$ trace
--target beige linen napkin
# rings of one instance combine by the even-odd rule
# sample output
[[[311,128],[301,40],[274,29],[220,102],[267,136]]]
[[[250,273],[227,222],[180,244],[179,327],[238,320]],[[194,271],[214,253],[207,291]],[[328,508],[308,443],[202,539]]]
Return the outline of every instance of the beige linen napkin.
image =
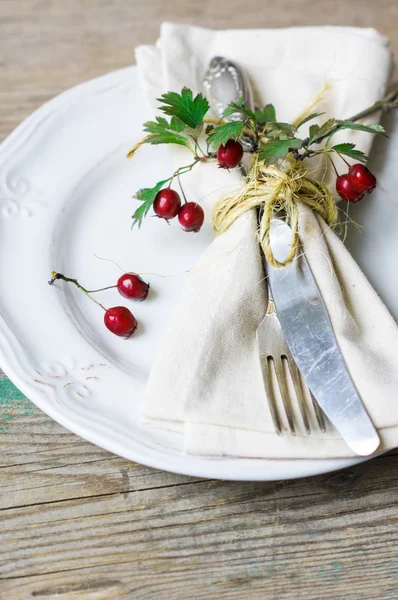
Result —
[[[351,456],[352,452],[337,433],[277,437],[275,433],[263,386],[255,342],[255,332],[266,311],[266,290],[256,235],[256,218],[253,212],[243,216],[224,234],[213,241],[199,261],[200,268],[189,273],[180,303],[153,367],[148,385],[143,416],[145,424],[183,432],[185,451],[198,454],[275,458],[318,458]],[[338,27],[219,31],[166,23],[162,25],[160,38],[155,47],[139,47],[136,54],[142,85],[153,108],[160,94],[187,86],[195,92],[201,91],[203,76],[212,57],[219,54],[237,62],[246,72],[254,85],[257,99],[261,104],[272,102],[276,106],[278,119],[289,122],[296,117],[313,98],[325,82],[331,83],[331,90],[317,109],[337,118],[347,118],[383,96],[391,72],[392,60],[386,39],[373,30]],[[306,207],[300,206],[300,233],[306,255],[327,307],[340,346],[356,386],[381,436],[381,450],[398,445],[398,326],[337,236]],[[222,191],[240,176],[220,171],[212,164],[199,167],[184,179],[190,199],[204,200],[208,210]],[[354,141],[365,153],[369,150],[372,136],[361,132],[344,132],[343,140]],[[178,164],[183,164],[185,149],[171,149]]]

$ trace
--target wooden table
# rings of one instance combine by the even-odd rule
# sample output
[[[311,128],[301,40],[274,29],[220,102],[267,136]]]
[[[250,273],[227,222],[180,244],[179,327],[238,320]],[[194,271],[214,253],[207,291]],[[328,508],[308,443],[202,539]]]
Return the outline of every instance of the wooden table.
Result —
[[[86,442],[59,426],[36,408],[3,376],[0,380],[0,511],[0,600],[38,599],[175,600],[207,599],[296,600],[398,600],[398,451],[343,472],[298,481],[267,483],[234,483],[194,479],[162,472],[125,461]],[[132,63],[136,44],[155,41],[161,20],[174,20],[222,28],[322,24],[373,26],[389,36],[398,56],[398,5],[395,0],[281,0],[274,2],[263,0],[195,0],[0,0],[0,139],[37,107],[71,85]]]

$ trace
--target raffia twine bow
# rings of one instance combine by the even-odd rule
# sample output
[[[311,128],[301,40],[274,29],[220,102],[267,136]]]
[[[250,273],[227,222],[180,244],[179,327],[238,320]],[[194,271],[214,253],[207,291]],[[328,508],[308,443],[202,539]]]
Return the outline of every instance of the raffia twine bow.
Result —
[[[326,185],[307,176],[307,170],[302,162],[298,162],[291,160],[286,161],[284,170],[273,165],[267,166],[254,154],[245,184],[234,192],[221,197],[214,209],[212,225],[215,234],[219,235],[226,231],[236,220],[248,211],[258,207],[262,208],[258,231],[258,238],[268,264],[276,268],[284,267],[293,261],[298,249],[300,240],[298,230],[299,212],[298,203],[303,203],[319,214],[329,226],[333,227],[337,223],[338,211],[330,189]],[[283,218],[290,226],[292,230],[292,242],[289,256],[283,262],[279,262],[273,254],[270,243],[270,225],[273,217]]]

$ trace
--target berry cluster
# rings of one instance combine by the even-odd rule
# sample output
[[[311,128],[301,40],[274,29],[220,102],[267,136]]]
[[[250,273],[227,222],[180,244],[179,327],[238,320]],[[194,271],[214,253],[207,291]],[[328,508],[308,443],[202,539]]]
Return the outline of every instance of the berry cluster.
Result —
[[[129,309],[123,306],[117,306],[107,309],[100,303],[92,297],[92,294],[109,289],[116,288],[124,298],[138,300],[142,301],[146,299],[150,286],[139,275],[132,273],[125,273],[120,277],[115,285],[93,290],[88,290],[81,285],[77,280],[67,277],[60,273],[53,272],[52,277],[48,284],[52,285],[57,280],[61,280],[72,283],[78,287],[83,292],[100,307],[105,311],[104,318],[104,323],[108,330],[116,335],[127,339],[133,335],[138,325],[137,319]]]
[[[347,174],[338,175],[336,181],[336,191],[341,198],[348,201],[348,202],[355,203],[361,200],[365,194],[370,194],[376,186],[377,181],[376,178],[367,167],[360,163],[351,166]]]
[[[324,113],[306,113],[293,124],[278,120],[276,107],[271,104],[255,108],[246,104],[243,96],[228,105],[217,120],[210,114],[211,106],[202,93],[194,94],[190,88],[183,87],[180,92],[167,92],[157,99],[162,116],[158,115],[152,120],[144,123],[144,137],[129,150],[127,157],[132,158],[143,145],[174,144],[189,150],[193,157],[191,162],[179,167],[167,178],[150,187],[145,187],[136,191],[133,197],[139,202],[132,216],[132,226],[141,227],[145,218],[154,210],[155,215],[167,220],[177,217],[185,231],[199,231],[204,221],[203,212],[195,202],[187,202],[179,179],[202,163],[217,160],[220,168],[231,169],[238,167],[245,155],[249,172],[254,175],[255,171],[274,166],[285,171],[292,159],[296,165],[313,157],[324,157],[334,169],[337,178],[336,189],[340,197],[350,202],[357,202],[366,194],[370,194],[376,184],[376,179],[365,166],[368,156],[352,142],[335,142],[335,135],[344,131],[359,131],[373,135],[386,135],[384,127],[377,123],[363,123],[364,118],[379,112],[398,108],[398,89],[391,92],[383,98],[346,119],[331,117],[320,119]],[[347,172],[339,176],[334,163],[336,156],[347,163]],[[182,206],[180,196],[172,188],[174,180],[179,182],[185,206]],[[332,199],[321,184],[320,194],[326,193],[329,203]],[[347,162],[347,158],[358,163],[352,166]]]
[[[170,188],[165,188],[157,193],[153,206],[154,211],[157,216],[168,221],[174,218],[178,215],[179,222],[183,229],[188,232],[198,232],[202,226],[204,219],[204,212],[200,205],[194,202],[187,202],[181,205],[181,199],[178,193],[174,190]]]
[[[168,187],[159,191],[156,195],[153,205],[153,210],[158,217],[168,221],[178,216],[178,220],[184,231],[191,232],[198,232],[202,227],[204,220],[204,212],[200,205],[195,202],[186,202],[182,205],[180,195],[174,190]],[[220,146],[217,153],[218,162],[220,168],[230,169],[236,167],[242,159],[243,153],[243,146],[237,141],[230,139],[224,146]]]

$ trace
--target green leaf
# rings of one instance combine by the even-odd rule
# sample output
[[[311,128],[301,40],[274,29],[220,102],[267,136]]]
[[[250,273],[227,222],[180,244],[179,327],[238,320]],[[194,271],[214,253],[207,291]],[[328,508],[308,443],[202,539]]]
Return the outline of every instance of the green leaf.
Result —
[[[317,125],[313,125],[310,127],[309,136],[310,137],[309,144],[316,143],[318,139],[328,135],[331,131],[337,124],[336,120],[332,118],[328,120],[320,126]]]
[[[378,124],[363,125],[355,122],[349,121],[345,121],[339,120],[341,121],[337,121],[338,126],[335,130],[331,132],[327,140],[325,145],[328,146],[330,140],[337,132],[345,129],[349,129],[362,131],[374,134],[381,134],[388,137],[384,129],[385,128]]]
[[[206,135],[209,135],[210,133],[215,127],[213,124],[208,124],[206,127],[205,131]]]
[[[230,116],[235,113],[239,108],[239,110],[243,107],[244,101],[244,97],[242,96],[235,102],[231,102],[225,110],[224,109],[223,117],[226,118]]]
[[[162,132],[169,129],[170,127],[168,122],[165,118],[161,117],[156,117],[156,121],[149,121],[144,123],[144,131],[151,133],[155,133]]]
[[[244,104],[244,100],[243,95],[239,100],[235,102],[231,102],[225,110],[223,114],[223,118],[226,118],[237,113],[255,122],[255,115],[253,111]]]
[[[300,149],[303,144],[303,140],[295,138],[296,139],[284,140],[277,140],[269,142],[261,146],[259,153],[260,159],[264,160],[264,161],[267,166],[274,163],[278,160],[285,158],[291,149]]]
[[[269,122],[266,126],[264,132],[266,136],[271,138],[276,139],[284,140],[293,139],[296,132],[296,127],[288,123],[278,122]]]
[[[272,104],[268,104],[261,110],[259,110],[255,111],[255,118],[258,123],[264,123],[274,121],[276,121],[276,113],[275,108]]]
[[[244,121],[234,121],[233,122],[227,123],[214,128],[209,134],[208,141],[216,151],[221,145],[225,145],[228,140],[231,139],[237,140],[242,133],[244,124]]]
[[[158,99],[161,104],[160,109],[166,114],[179,119],[186,125],[194,130],[202,121],[209,108],[209,103],[203,95],[199,93],[194,98],[191,90],[185,87],[181,90],[181,94],[174,92],[169,92],[163,95]]]
[[[170,125],[164,117],[156,117],[156,121],[149,121],[144,124],[144,131],[150,133],[151,135],[147,137],[144,143],[153,144],[172,143],[189,147],[188,139],[184,136],[176,132],[181,130],[181,123],[184,130],[186,125],[177,119],[171,120]]]
[[[197,127],[193,129],[189,127],[185,127],[184,133],[185,135],[190,137],[197,142],[199,137],[202,132],[203,128],[203,123],[200,123]]]
[[[361,162],[367,162],[367,157],[362,151],[355,149],[355,144],[351,143],[342,143],[334,146],[330,149],[338,153],[338,154],[342,154]]]
[[[314,119],[326,113],[313,113],[309,115],[301,120],[297,125],[297,129],[309,121]]]
[[[177,132],[181,132],[186,128],[185,123],[178,118],[176,117],[172,117],[170,123],[170,129]]]
[[[362,131],[371,133],[376,134],[381,134],[386,135],[384,127],[378,124],[364,125],[356,122],[340,120],[341,121],[337,121],[339,131],[345,129],[349,129]]]
[[[311,125],[309,129],[309,139],[310,137],[309,143],[311,143],[311,140],[316,139],[317,136],[320,129],[320,126],[316,124],[312,125]]]
[[[146,143],[155,145],[159,144],[170,143],[180,145],[190,148],[188,140],[184,137],[176,133],[168,132],[170,131],[166,131],[161,133],[151,135],[148,139]]]
[[[144,219],[152,206],[154,201],[157,194],[160,190],[169,180],[168,180],[159,181],[154,187],[150,188],[143,188],[137,191],[134,197],[142,202],[133,215],[133,223],[132,227],[137,224],[140,229],[143,219]]]

